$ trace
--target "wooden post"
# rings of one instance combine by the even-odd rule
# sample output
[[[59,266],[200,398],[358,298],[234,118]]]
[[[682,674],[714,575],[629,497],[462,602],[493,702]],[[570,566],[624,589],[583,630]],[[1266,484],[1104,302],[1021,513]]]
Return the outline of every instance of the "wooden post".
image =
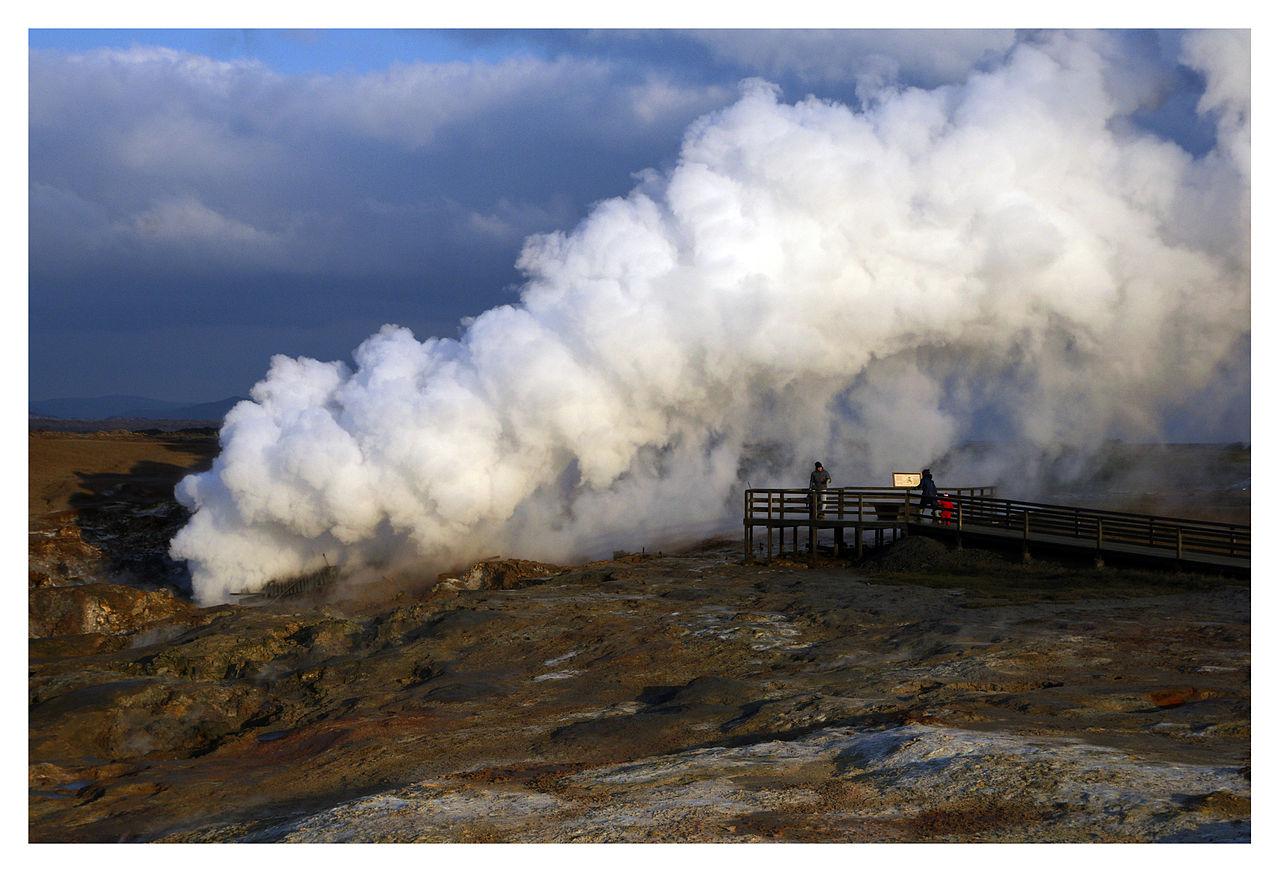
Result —
[[[1023,549],[1022,558],[1024,563],[1030,561],[1029,544],[1030,511],[1024,511],[1023,518]]]
[[[1180,565],[1183,555],[1183,529],[1179,526],[1176,532],[1176,549],[1177,559]]]
[[[1101,517],[1096,519],[1096,543],[1095,566],[1101,568],[1104,563],[1102,550],[1103,544],[1103,525]]]
[[[845,531],[843,523],[845,515],[845,494],[843,488],[837,492],[837,518],[839,523],[834,532],[834,547],[836,555],[842,557],[845,555]]]
[[[855,548],[856,558],[861,560],[863,556],[863,542],[862,542],[864,515],[864,500],[863,495],[859,492],[857,502],[857,522],[855,526],[856,543]]]
[[[820,497],[820,492],[814,490],[810,505],[809,542],[809,564],[810,568],[816,567],[817,526],[818,510],[818,505]]]
[[[956,545],[958,550],[963,550],[962,534],[963,522],[963,501],[958,495],[956,499]]]
[[[744,557],[744,562],[750,562],[751,558],[751,538],[750,534],[751,528],[750,524],[751,516],[751,493],[748,489],[744,494],[744,530],[743,535]]]
[[[773,553],[773,494],[771,490],[767,492],[767,519],[766,564],[771,561]]]

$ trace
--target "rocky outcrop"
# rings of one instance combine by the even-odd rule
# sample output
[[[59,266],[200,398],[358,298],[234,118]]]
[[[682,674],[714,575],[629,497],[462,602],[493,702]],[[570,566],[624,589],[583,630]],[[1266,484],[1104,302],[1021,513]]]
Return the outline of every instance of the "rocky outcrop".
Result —
[[[564,571],[562,567],[535,561],[494,557],[479,561],[463,572],[455,575],[445,574],[441,576],[438,587],[443,590],[508,590],[545,580]]]
[[[299,842],[370,840],[451,840],[458,833],[473,833],[499,841],[681,841],[712,838],[718,841],[969,841],[976,837],[1004,841],[1248,841],[1251,785],[1236,767],[1184,766],[1145,761],[1109,748],[1058,739],[1030,739],[1005,733],[913,725],[878,730],[818,729],[789,741],[772,740],[734,747],[716,746],[580,771],[554,782],[560,788],[510,782],[491,784],[473,779],[434,780],[367,796],[255,833],[253,839]]]
[[[85,541],[73,512],[48,517],[46,525],[29,533],[29,588],[41,588],[89,583],[100,578],[104,565],[104,556],[101,549]]]
[[[162,622],[181,622],[192,617],[193,607],[167,590],[144,590],[124,585],[90,583],[69,587],[41,587],[29,591],[29,637],[36,638],[90,634],[117,635],[134,633],[150,625]]]
[[[35,708],[30,724],[32,736],[31,753],[44,759],[66,759],[68,755],[89,753],[105,760],[135,760],[159,756],[175,758],[198,756],[217,746],[229,734],[237,732],[251,722],[268,718],[272,708],[265,704],[268,696],[262,689],[248,684],[222,685],[136,678],[79,687]]]

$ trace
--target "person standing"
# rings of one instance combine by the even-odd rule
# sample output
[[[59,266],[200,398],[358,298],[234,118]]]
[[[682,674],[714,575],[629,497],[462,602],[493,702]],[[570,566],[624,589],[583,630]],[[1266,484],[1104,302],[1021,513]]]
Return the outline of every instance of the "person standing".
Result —
[[[926,468],[922,471],[921,490],[922,491],[919,508],[921,515],[926,508],[931,509],[933,514],[936,518],[938,503],[938,492],[930,470]]]
[[[822,499],[824,491],[831,481],[831,477],[820,462],[815,462],[814,469],[811,473],[809,487],[810,497],[813,501],[818,517],[822,517]]]

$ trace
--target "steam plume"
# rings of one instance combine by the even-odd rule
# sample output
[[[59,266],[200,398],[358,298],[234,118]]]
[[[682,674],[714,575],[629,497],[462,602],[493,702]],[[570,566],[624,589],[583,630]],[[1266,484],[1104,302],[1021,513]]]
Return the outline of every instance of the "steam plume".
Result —
[[[388,324],[354,351],[354,366],[281,356],[222,426],[222,453],[209,472],[184,479],[177,496],[195,514],[171,544],[173,557],[190,561],[197,599],[217,603],[233,590],[317,566],[322,552],[352,565],[410,558],[445,562],[501,551],[558,560],[607,546],[611,536],[726,520],[738,509],[742,483],[802,484],[805,467],[822,457],[843,481],[882,480],[893,467],[919,468],[984,422],[1014,440],[1079,446],[1114,436],[1159,438],[1161,408],[1204,390],[1249,337],[1249,53],[1247,33],[1209,32],[1186,37],[1183,60],[1207,76],[1200,109],[1217,124],[1217,146],[1199,159],[1127,122],[1153,85],[1128,68],[1108,37],[1059,35],[1017,46],[1000,67],[932,91],[884,89],[861,111],[811,98],[789,106],[767,82],[747,81],[736,103],[693,124],[670,174],[647,172],[629,195],[600,203],[576,229],[530,238],[518,263],[529,278],[518,306],[501,306],[475,317],[460,339],[415,339],[408,330]]]

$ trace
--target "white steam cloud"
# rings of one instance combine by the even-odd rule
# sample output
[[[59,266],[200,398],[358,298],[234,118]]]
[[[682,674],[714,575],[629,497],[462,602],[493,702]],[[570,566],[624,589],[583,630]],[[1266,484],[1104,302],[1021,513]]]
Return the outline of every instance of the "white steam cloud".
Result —
[[[801,485],[813,458],[827,460],[840,483],[884,479],[893,467],[919,468],[984,421],[1001,421],[1007,438],[1043,445],[1087,445],[1112,436],[1159,437],[1160,409],[1205,389],[1249,338],[1249,50],[1247,33],[1209,32],[1187,37],[1182,59],[1207,77],[1200,109],[1217,126],[1218,146],[1199,158],[1126,122],[1149,88],[1106,36],[1057,35],[1018,45],[997,68],[934,90],[883,90],[863,112],[814,98],[787,106],[764,81],[747,82],[738,102],[693,124],[670,174],[648,173],[628,196],[603,202],[573,231],[532,238],[519,261],[529,278],[520,305],[497,307],[473,319],[460,340],[416,338],[389,324],[354,351],[355,366],[276,356],[266,377],[226,418],[214,467],[179,484],[178,497],[195,514],[171,544],[173,557],[190,561],[196,597],[207,604],[331,559],[354,565],[413,559],[443,564],[498,551],[562,560],[681,526],[726,522],[739,510],[743,482]]]

